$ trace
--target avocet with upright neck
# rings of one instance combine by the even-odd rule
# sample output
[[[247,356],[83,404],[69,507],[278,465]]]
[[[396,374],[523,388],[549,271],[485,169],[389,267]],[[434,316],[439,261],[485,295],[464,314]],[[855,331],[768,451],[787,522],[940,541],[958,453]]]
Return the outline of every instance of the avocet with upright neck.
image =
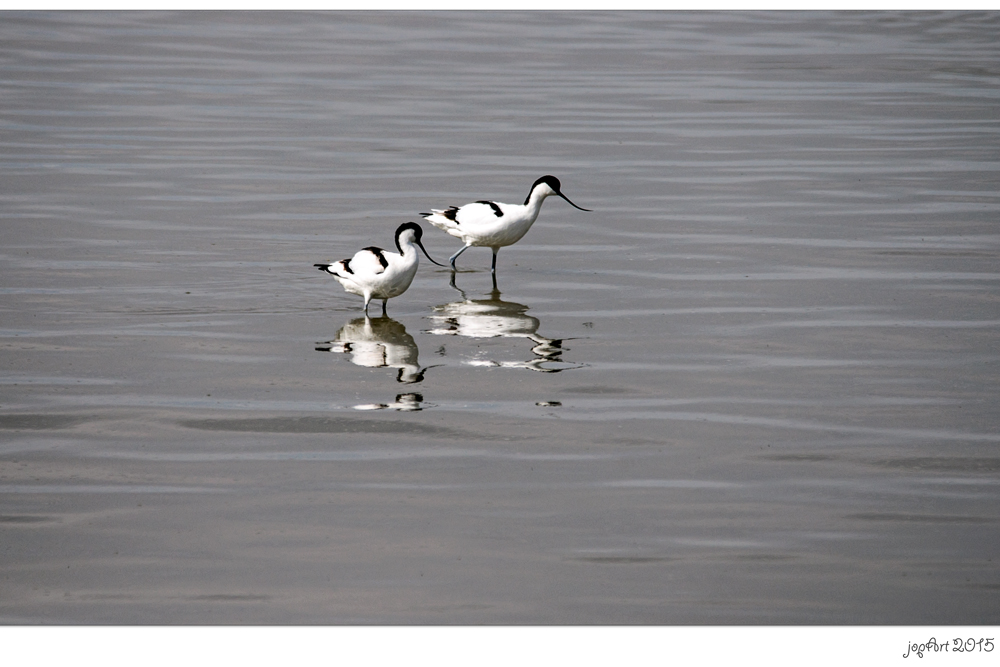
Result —
[[[431,259],[421,242],[422,230],[417,223],[407,222],[398,227],[395,234],[395,241],[399,254],[388,252],[374,246],[367,247],[356,253],[352,258],[325,264],[315,264],[319,269],[333,275],[336,280],[341,283],[346,291],[363,297],[365,301],[365,312],[367,316],[370,301],[374,298],[383,300],[382,311],[385,316],[387,299],[401,295],[408,289],[417,271],[419,260],[417,248],[423,251],[428,260],[439,266],[444,266]]]
[[[560,192],[560,181],[555,176],[547,175],[535,181],[523,205],[501,203],[490,201],[480,201],[459,207],[453,206],[445,210],[432,209],[432,213],[422,213],[425,219],[436,227],[462,240],[466,245],[448,259],[454,271],[456,258],[470,247],[490,247],[493,253],[492,272],[496,270],[496,256],[499,248],[514,244],[526,234],[538,216],[542,203],[548,196],[557,195],[579,210],[590,211],[576,205]]]

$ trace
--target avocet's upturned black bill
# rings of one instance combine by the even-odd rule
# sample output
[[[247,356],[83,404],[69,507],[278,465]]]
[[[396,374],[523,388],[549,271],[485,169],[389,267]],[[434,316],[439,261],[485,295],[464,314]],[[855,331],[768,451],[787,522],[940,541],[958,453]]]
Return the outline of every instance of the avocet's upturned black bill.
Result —
[[[483,200],[458,207],[453,206],[444,210],[432,209],[432,213],[422,213],[425,219],[436,227],[461,240],[466,244],[448,260],[455,271],[455,261],[460,254],[470,247],[489,247],[493,250],[492,271],[496,270],[496,256],[499,248],[514,244],[524,236],[537,218],[542,203],[549,195],[557,195],[579,210],[590,211],[575,204],[561,192],[559,180],[555,176],[547,175],[535,181],[523,205],[509,204]]]
[[[362,296],[365,301],[365,312],[367,316],[370,301],[374,298],[383,300],[382,311],[385,315],[387,299],[401,295],[408,289],[418,268],[419,258],[416,248],[420,248],[430,261],[439,266],[444,266],[431,258],[421,243],[422,229],[417,223],[407,222],[398,227],[395,234],[395,243],[399,253],[392,253],[373,246],[362,249],[351,258],[327,264],[315,264],[319,269],[332,275],[350,293]]]

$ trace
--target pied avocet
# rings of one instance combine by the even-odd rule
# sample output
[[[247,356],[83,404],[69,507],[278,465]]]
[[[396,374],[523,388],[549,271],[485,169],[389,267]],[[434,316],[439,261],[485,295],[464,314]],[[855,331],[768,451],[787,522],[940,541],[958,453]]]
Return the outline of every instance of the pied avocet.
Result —
[[[332,275],[343,285],[345,291],[364,297],[365,303],[365,313],[367,314],[370,301],[374,298],[383,300],[382,311],[386,315],[386,303],[388,299],[401,295],[408,289],[417,271],[419,260],[416,248],[420,248],[431,262],[439,266],[445,266],[431,259],[421,242],[422,230],[417,223],[407,222],[398,227],[395,234],[395,242],[400,254],[388,252],[374,246],[367,247],[356,253],[352,258],[330,263],[313,265]]]
[[[492,272],[496,270],[496,256],[499,248],[514,244],[526,234],[536,219],[545,198],[551,195],[558,195],[579,210],[590,211],[576,205],[560,192],[560,181],[555,176],[547,175],[535,181],[523,205],[509,204],[483,200],[458,207],[453,206],[444,210],[432,209],[432,213],[422,213],[425,219],[436,227],[462,240],[466,245],[448,259],[454,271],[455,261],[460,254],[470,247],[490,247],[493,253]]]

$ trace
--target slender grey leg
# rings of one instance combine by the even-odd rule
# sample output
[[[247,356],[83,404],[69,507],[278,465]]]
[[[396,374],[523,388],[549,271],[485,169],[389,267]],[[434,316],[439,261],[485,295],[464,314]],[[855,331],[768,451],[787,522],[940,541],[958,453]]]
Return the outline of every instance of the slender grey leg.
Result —
[[[460,255],[472,245],[466,245],[453,255],[449,259],[451,266],[453,270],[457,270],[455,264],[455,262],[459,255]]]
[[[386,307],[387,301],[387,299],[383,299],[382,310],[382,315],[385,316],[387,315]]]
[[[491,273],[495,274],[496,267],[497,253],[495,250],[493,253],[492,262]]]

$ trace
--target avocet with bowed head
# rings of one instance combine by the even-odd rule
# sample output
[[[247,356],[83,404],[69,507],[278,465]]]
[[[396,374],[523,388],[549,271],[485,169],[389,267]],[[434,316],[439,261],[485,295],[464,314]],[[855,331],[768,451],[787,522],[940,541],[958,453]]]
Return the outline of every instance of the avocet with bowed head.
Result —
[[[408,289],[418,268],[419,258],[416,249],[420,248],[432,263],[443,267],[428,255],[421,242],[422,230],[417,223],[407,222],[398,227],[395,234],[395,241],[399,254],[388,252],[373,246],[362,249],[351,258],[328,264],[315,264],[319,269],[333,275],[336,280],[341,283],[346,291],[363,297],[365,301],[365,312],[367,316],[370,301],[374,298],[383,300],[382,310],[385,315],[387,299],[401,295]]]
[[[459,207],[451,207],[445,210],[432,209],[433,213],[422,213],[425,219],[436,227],[462,240],[466,245],[448,259],[454,271],[455,261],[459,255],[470,247],[489,247],[493,250],[492,272],[495,273],[497,252],[500,248],[514,244],[526,234],[538,216],[542,203],[547,196],[558,195],[579,210],[590,211],[576,205],[560,192],[560,181],[555,176],[547,175],[535,181],[523,205],[501,203],[490,201],[480,201]]]
[[[390,367],[398,369],[397,381],[401,383],[417,383],[423,380],[424,372],[428,369],[420,367],[418,359],[419,350],[413,338],[406,330],[404,325],[388,317],[370,318],[366,315],[352,320],[341,327],[333,340],[316,344],[316,351],[349,353],[351,362],[358,366],[374,368]]]

